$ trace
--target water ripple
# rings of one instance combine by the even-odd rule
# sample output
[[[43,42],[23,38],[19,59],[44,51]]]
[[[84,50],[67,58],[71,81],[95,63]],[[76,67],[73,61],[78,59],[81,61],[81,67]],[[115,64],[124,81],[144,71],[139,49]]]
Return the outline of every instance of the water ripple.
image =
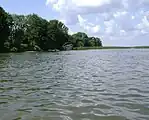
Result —
[[[70,51],[54,53],[41,53],[35,52],[31,53],[29,52],[13,54],[0,54],[0,112],[1,120],[49,120],[113,120],[149,120],[149,80],[149,50],[143,50],[99,50],[77,51]]]

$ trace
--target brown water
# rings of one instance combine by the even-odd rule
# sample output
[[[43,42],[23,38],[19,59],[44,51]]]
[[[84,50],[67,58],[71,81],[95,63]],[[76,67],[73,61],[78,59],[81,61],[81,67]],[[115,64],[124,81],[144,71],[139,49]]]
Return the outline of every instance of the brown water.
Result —
[[[129,49],[127,50],[99,50],[77,51],[71,51],[52,53],[43,53],[33,52],[0,54],[0,120],[149,120],[149,50],[134,50]]]

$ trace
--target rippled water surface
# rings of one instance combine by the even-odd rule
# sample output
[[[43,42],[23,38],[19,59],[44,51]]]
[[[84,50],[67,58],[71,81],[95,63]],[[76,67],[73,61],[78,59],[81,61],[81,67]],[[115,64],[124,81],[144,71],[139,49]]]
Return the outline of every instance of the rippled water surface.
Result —
[[[72,51],[49,53],[28,52],[22,53],[18,53],[0,54],[0,120],[149,120],[149,50],[134,50],[128,49],[130,50],[99,50],[77,51]]]

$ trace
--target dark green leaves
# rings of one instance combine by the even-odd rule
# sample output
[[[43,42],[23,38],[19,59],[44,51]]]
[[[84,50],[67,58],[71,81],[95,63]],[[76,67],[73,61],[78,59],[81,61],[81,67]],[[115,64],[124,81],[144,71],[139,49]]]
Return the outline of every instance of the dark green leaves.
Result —
[[[100,38],[95,37],[97,38],[93,37],[88,37],[87,34],[81,32],[77,32],[79,33],[73,34],[71,39],[73,44],[74,44],[75,47],[91,47],[98,46],[98,47],[102,46],[102,42],[101,42]]]
[[[12,24],[11,17],[6,13],[2,7],[0,7],[0,52],[5,52],[6,50],[4,47],[5,40],[6,42],[9,36],[10,31],[10,27]]]

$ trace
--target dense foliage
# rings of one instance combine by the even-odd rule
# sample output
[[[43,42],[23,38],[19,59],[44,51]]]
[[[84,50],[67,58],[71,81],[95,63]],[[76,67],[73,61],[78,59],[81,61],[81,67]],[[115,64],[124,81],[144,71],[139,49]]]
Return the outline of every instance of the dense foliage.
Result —
[[[68,28],[61,22],[57,20],[52,20],[48,21],[42,18],[35,14],[31,14],[26,16],[13,14],[11,15],[6,12],[5,11],[1,6],[0,9],[0,52],[20,52],[29,50],[34,51],[47,51],[50,49],[56,49],[63,50],[63,45],[67,43],[73,45],[73,47],[85,47],[102,46],[102,41],[98,38],[92,37],[88,37],[87,34],[81,32],[71,35],[68,34]]]

